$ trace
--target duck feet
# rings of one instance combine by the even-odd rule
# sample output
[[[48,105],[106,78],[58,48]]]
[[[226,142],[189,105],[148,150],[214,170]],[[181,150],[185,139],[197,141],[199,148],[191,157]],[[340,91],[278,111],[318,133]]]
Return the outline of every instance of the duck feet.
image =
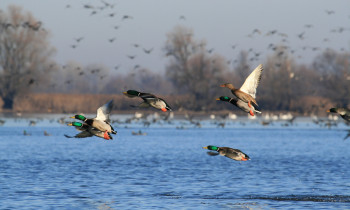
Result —
[[[110,135],[109,137],[108,131],[105,131],[104,136],[105,141],[106,140],[110,140]]]
[[[251,116],[254,116],[254,114],[253,110],[250,110],[249,113]]]
[[[250,101],[248,101],[248,105],[250,109],[252,107]]]

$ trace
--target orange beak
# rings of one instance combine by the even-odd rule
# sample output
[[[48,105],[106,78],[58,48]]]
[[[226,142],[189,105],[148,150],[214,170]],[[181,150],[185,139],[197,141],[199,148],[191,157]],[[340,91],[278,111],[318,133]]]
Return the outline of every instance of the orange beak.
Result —
[[[225,85],[220,85],[220,87],[225,87]]]
[[[161,108],[162,111],[165,112],[168,110],[165,108]]]

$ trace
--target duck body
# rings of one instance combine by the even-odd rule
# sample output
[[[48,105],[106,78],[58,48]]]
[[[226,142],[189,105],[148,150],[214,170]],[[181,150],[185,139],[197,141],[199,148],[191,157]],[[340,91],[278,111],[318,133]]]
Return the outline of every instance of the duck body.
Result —
[[[109,138],[110,134],[115,134],[117,133],[114,129],[110,124],[110,118],[109,116],[111,111],[113,107],[113,100],[112,100],[97,109],[97,114],[95,118],[86,118],[85,116],[81,115],[75,115],[71,118],[80,120],[84,122],[84,126],[86,125],[91,127],[94,130],[91,132],[95,133],[95,130],[99,131],[104,132],[104,136],[106,139]]]
[[[165,100],[154,95],[149,93],[144,93],[134,90],[129,90],[125,92],[122,93],[125,95],[131,98],[135,97],[139,97],[144,101],[137,106],[140,107],[150,107],[150,106],[163,111],[164,112],[168,111],[172,111],[171,107],[167,104]]]
[[[332,108],[328,110],[327,111],[327,112],[338,113],[345,121],[350,122],[350,110],[346,108]]]
[[[262,64],[259,64],[246,79],[241,88],[237,89],[233,84],[229,83],[222,84],[221,87],[225,87],[230,89],[233,95],[234,95],[238,98],[244,102],[248,103],[248,106],[251,107],[252,102],[255,106],[259,106],[258,105],[255,99],[256,97],[256,90],[259,83],[261,79],[261,74],[263,70]]]
[[[226,83],[222,85],[221,86],[221,87],[225,87],[230,89],[232,94],[242,101],[248,104],[248,103],[252,103],[256,105],[257,107],[258,105],[255,99],[250,95],[244,92],[239,89],[237,89],[230,83]]]
[[[257,113],[261,114],[261,112],[254,107],[255,106],[249,107],[248,103],[243,101],[238,98],[232,98],[225,96],[220,96],[222,97],[215,99],[218,100],[228,102],[234,105],[243,111],[250,114],[251,116],[255,116],[255,113]]]
[[[109,133],[116,134],[116,132],[112,126],[106,121],[102,121],[95,118],[86,118],[83,116],[86,119],[81,121],[92,127],[98,130],[103,131],[107,131]],[[75,119],[80,119],[78,118],[77,118],[74,116]],[[81,114],[80,116],[82,116]]]
[[[246,154],[242,152],[242,151],[238,149],[234,149],[229,147],[220,147],[209,145],[205,147],[203,147],[203,149],[207,149],[213,151],[217,151],[215,152],[208,152],[209,155],[214,156],[219,155],[224,156],[237,161],[245,161],[250,160],[250,157]]]
[[[77,130],[82,131],[73,137],[66,135],[65,136],[69,138],[83,138],[95,136],[102,138],[106,140],[111,140],[113,139],[111,135],[108,132],[107,134],[103,131],[96,129],[85,123],[75,122],[73,122],[66,125],[71,126],[75,126]]]

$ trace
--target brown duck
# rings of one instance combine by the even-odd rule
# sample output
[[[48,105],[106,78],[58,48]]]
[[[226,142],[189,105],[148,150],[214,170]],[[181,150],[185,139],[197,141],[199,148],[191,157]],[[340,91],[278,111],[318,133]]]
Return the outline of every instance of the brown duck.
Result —
[[[225,87],[230,89],[233,94],[234,95],[241,100],[247,103],[250,108],[252,103],[257,106],[259,106],[258,105],[255,99],[256,97],[256,90],[259,83],[261,79],[261,74],[263,69],[262,64],[259,64],[254,70],[246,79],[242,86],[239,89],[235,88],[233,84],[229,83],[224,83],[226,84],[221,85],[221,87]]]

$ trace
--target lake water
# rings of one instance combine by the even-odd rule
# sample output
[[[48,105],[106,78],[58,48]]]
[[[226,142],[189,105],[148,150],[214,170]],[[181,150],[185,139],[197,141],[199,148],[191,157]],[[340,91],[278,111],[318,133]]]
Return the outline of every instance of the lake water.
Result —
[[[7,118],[5,124],[0,127],[0,209],[350,209],[350,138],[344,141],[349,128],[340,119],[337,126],[329,128],[308,120],[295,121],[293,125],[278,121],[264,127],[258,120],[243,119],[227,121],[224,128],[218,126],[211,120],[201,121],[201,127],[195,126],[184,120],[175,120],[170,123],[160,122],[145,128],[143,122],[133,122],[128,124],[114,123],[114,127],[118,132],[113,141],[107,141],[96,137],[83,139],[65,139],[64,134],[73,135],[77,133],[75,129],[53,120],[36,120],[37,124],[31,127],[29,119],[21,119]],[[240,162],[221,156],[209,156],[202,147],[207,145],[226,146],[240,149],[251,157],[250,161]],[[131,135],[139,130],[148,134],[143,136]],[[24,129],[30,136],[23,135]],[[51,135],[45,136],[44,131]]]

